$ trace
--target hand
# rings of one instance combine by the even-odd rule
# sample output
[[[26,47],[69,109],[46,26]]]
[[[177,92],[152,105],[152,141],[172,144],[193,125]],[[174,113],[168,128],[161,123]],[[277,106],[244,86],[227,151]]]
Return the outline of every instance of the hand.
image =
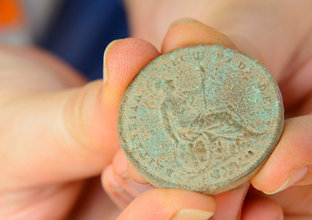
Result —
[[[111,88],[104,88],[102,81],[98,81],[86,84],[86,80],[71,68],[53,56],[35,49],[27,48],[12,48],[1,46],[0,51],[0,154],[0,219],[61,219],[67,216],[76,203],[81,193],[91,184],[86,179],[99,174],[102,169],[107,165],[118,146],[113,144],[116,138],[112,129],[111,121],[114,120],[116,106],[119,98],[118,93],[114,93],[115,99],[111,100],[111,94],[117,90],[121,93],[126,86],[127,77],[129,81],[136,70],[132,65],[125,68],[127,72],[122,82],[115,80],[116,84]],[[97,191],[101,202],[105,202],[108,209],[117,210],[104,198],[100,184],[92,182],[93,189],[87,193]],[[121,74],[115,67],[116,75],[112,74],[112,78]],[[125,57],[121,57],[120,61],[126,65]],[[152,58],[147,56],[141,65]],[[119,61],[111,61],[110,63],[117,65]],[[111,215],[107,211],[107,216]]]
[[[100,185],[98,176],[110,162],[117,149],[120,147],[117,135],[117,112],[122,95],[128,85],[142,67],[159,55],[156,49],[144,41],[135,39],[126,39],[111,43],[105,53],[104,83],[100,80],[89,83],[71,68],[52,56],[36,49],[0,47],[0,54],[0,168],[0,219],[62,219],[66,217],[70,219],[112,219],[120,213],[107,197]],[[192,209],[198,209],[212,212],[201,212],[200,215],[209,215],[214,211],[215,203],[211,198],[200,194],[181,190],[162,190],[156,189],[148,192],[123,212],[119,219],[132,219],[139,214],[142,218],[134,219],[148,219],[149,215],[158,216],[162,219],[168,219],[181,209],[186,209],[186,215]],[[154,206],[141,208],[153,202]],[[172,197],[181,201],[177,203]],[[192,198],[187,201],[183,198]]]
[[[241,219],[268,219],[287,219],[310,219],[312,215],[312,169],[312,146],[310,142],[312,134],[312,82],[311,78],[312,62],[312,53],[310,49],[312,45],[312,26],[311,17],[306,8],[311,7],[311,3],[306,1],[299,5],[295,3],[274,1],[267,2],[249,1],[232,2],[216,1],[212,2],[200,1],[190,4],[188,8],[183,2],[163,1],[159,4],[150,6],[154,13],[149,22],[155,25],[146,25],[146,19],[142,19],[142,14],[152,14],[149,9],[150,1],[128,1],[128,8],[134,36],[149,39],[165,53],[175,48],[202,43],[211,44],[222,44],[232,48],[232,41],[239,50],[256,58],[266,66],[281,88],[283,95],[286,113],[285,130],[276,148],[265,165],[251,181],[252,186],[246,195],[247,186],[215,196],[217,207],[214,219]],[[145,180],[140,177],[127,162],[121,151],[116,155],[112,166],[108,167],[104,174],[104,185],[111,196],[122,208],[136,196],[145,188],[132,183],[129,178],[139,183],[148,184]],[[187,9],[188,13],[226,34],[229,38],[204,25],[194,21],[188,21],[177,23],[171,27],[164,37],[164,41],[160,44],[164,31],[161,27],[165,27],[176,16],[185,16],[183,10],[178,11],[181,6]],[[115,180],[115,186],[119,186],[117,194],[110,185],[110,178]],[[174,7],[178,7],[177,14],[167,12]],[[289,18],[300,22],[291,23]]]

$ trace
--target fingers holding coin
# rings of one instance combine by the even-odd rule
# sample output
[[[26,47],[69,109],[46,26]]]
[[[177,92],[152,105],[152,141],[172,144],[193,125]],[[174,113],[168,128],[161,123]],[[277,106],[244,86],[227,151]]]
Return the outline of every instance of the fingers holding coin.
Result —
[[[312,172],[311,168],[312,160],[312,146],[311,142],[312,134],[312,115],[307,115],[286,120],[284,132],[277,146],[267,162],[257,175],[252,178],[252,183],[255,188],[268,194],[274,194],[284,190],[294,185],[308,185],[312,184]]]
[[[105,190],[113,201],[115,202],[117,206],[121,209],[125,208],[132,200],[138,196],[143,192],[154,187],[149,184],[129,163],[121,149],[115,154],[112,164],[105,169],[102,175],[102,184]]]
[[[158,220],[185,220],[189,219],[196,220],[205,220],[210,219],[213,215],[216,209],[216,205],[214,200],[212,197],[205,195],[199,193],[176,189],[152,189],[143,193],[136,198],[122,213],[116,220],[127,220],[131,219],[135,220],[139,219]]]

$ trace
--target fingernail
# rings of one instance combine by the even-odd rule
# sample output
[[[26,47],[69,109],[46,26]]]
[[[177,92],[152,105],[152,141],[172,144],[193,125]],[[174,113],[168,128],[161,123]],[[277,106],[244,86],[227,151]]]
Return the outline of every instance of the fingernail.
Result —
[[[190,17],[184,17],[186,18],[181,18],[177,20],[176,20],[170,24],[169,28],[167,29],[170,29],[175,26],[179,24],[190,22],[198,22],[197,20]]]
[[[124,173],[120,176],[124,179],[128,178],[129,177],[129,173],[127,172]]]
[[[264,193],[269,195],[277,193],[286,189],[294,184],[300,180],[306,175],[308,171],[308,167],[304,167],[300,168],[293,170],[290,176],[278,189],[271,192],[264,192]]]
[[[106,60],[107,56],[107,55],[109,52],[109,51],[112,47],[114,45],[119,41],[121,40],[115,40],[110,43],[109,44],[106,48],[104,52],[103,61],[103,77],[104,81],[103,83],[105,84],[107,82],[109,74],[108,71],[106,63],[107,64]]]
[[[128,180],[125,180],[128,185],[128,189],[129,193],[135,197],[148,190],[151,189],[155,188],[154,186],[148,185],[143,185],[135,182],[130,179],[126,179]]]
[[[115,194],[116,195],[120,197],[122,199],[124,203],[129,203],[135,198],[127,192],[125,190],[121,185],[116,179],[115,177],[113,178],[111,178],[110,183]]]
[[[185,209],[178,211],[176,214],[171,220],[206,220],[210,218],[214,213],[197,209]]]
[[[110,184],[112,187],[114,191],[119,193],[124,191],[120,184],[119,183],[116,179],[115,177],[111,178],[110,179]]]

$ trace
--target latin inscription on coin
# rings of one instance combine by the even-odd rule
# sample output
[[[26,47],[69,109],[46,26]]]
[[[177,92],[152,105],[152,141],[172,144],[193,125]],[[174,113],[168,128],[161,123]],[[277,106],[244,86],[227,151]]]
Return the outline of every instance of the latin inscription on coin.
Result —
[[[118,129],[119,137],[123,150],[134,167],[149,181],[156,186],[170,188],[178,188],[210,194],[216,194],[237,187],[253,175],[271,152],[279,139],[283,125],[283,108],[278,86],[262,65],[257,61],[237,51],[217,45],[211,46],[201,45],[199,46],[182,48],[158,57],[143,69],[129,86],[123,97],[118,116]]]

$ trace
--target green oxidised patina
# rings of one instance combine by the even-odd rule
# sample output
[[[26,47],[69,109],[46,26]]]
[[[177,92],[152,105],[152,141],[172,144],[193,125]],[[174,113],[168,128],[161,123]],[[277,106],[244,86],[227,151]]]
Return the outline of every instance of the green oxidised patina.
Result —
[[[201,45],[192,47],[182,48],[159,57],[154,60],[142,70],[128,88],[121,103],[118,119],[118,129],[119,137],[123,150],[134,167],[149,181],[156,186],[171,188],[179,188],[211,194],[219,193],[234,188],[246,181],[257,171],[272,151],[281,134],[283,126],[283,107],[278,86],[262,65],[258,61],[236,51],[217,45],[209,46]]]

